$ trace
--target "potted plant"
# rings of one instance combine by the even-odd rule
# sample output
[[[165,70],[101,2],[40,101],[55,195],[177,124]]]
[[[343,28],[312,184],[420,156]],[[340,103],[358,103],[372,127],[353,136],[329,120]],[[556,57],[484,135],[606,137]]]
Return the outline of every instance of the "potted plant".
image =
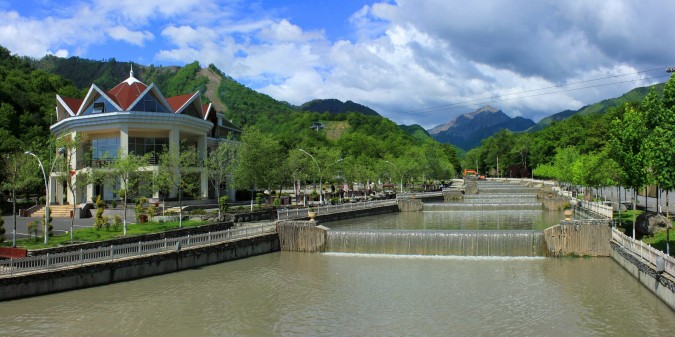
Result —
[[[314,222],[316,217],[316,213],[314,209],[315,208],[310,207],[308,211],[308,217],[310,218],[310,222]]]

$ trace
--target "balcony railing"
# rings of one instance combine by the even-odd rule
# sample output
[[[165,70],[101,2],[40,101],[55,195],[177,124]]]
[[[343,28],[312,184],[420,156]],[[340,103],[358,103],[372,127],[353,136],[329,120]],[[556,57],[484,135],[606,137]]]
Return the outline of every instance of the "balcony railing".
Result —
[[[82,160],[77,162],[77,169],[90,168],[103,168],[115,162],[118,159],[112,158],[110,159],[98,159]],[[151,166],[158,165],[159,163],[159,156],[150,156],[148,160],[147,164]]]

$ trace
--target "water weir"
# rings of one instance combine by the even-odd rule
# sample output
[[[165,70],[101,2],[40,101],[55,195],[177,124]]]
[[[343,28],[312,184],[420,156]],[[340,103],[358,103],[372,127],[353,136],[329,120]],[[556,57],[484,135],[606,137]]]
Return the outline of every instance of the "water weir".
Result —
[[[346,231],[332,230],[327,232],[327,238],[325,251],[330,252],[373,254],[417,255],[447,255],[470,256],[546,256],[546,247],[543,233],[539,231],[441,231],[405,231],[385,230],[363,231]]]

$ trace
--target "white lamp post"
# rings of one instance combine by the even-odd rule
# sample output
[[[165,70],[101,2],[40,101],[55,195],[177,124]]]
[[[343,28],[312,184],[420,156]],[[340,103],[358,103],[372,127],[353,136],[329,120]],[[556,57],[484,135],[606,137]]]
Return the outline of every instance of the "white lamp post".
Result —
[[[323,205],[324,203],[323,199],[322,180],[322,174],[320,166],[315,158],[308,152],[301,148],[298,150],[308,155],[313,160],[316,165],[319,172],[320,180],[320,187],[319,185],[320,193],[320,204]],[[344,160],[341,158],[336,161],[336,162],[329,165],[325,168],[328,168],[333,165]]]
[[[45,212],[45,223],[43,231],[44,235],[44,244],[47,244],[49,235],[48,231],[50,208],[49,210],[51,195],[51,179],[48,180],[44,167],[39,157],[30,151],[26,151],[25,153],[34,157],[38,160],[39,166],[42,170],[46,193]],[[49,173],[50,177],[53,170],[53,168],[58,157],[58,155],[54,158]],[[63,154],[65,150],[64,148],[59,148],[57,154]]]
[[[315,163],[319,172],[320,180],[320,184],[319,188],[321,192],[320,195],[320,204],[323,205],[323,194],[321,188],[322,190],[322,176],[320,167],[318,163],[314,157],[309,153],[303,149],[298,149],[302,152],[308,155]]]

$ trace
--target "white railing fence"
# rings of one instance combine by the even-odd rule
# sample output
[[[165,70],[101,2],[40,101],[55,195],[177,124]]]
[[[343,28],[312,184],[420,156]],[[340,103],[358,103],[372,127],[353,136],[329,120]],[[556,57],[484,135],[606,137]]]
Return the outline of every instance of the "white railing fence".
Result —
[[[613,209],[611,206],[605,205],[601,203],[595,202],[590,202],[585,200],[581,200],[580,199],[579,204],[582,208],[584,208],[601,215],[611,219],[612,217],[613,219]]]
[[[113,261],[126,258],[135,257],[170,251],[175,251],[180,249],[226,242],[276,232],[275,223],[268,223],[254,226],[199,234],[173,238],[166,238],[162,240],[147,241],[90,249],[53,254],[48,254],[17,259],[4,260],[0,261],[0,277],[28,272],[49,270],[79,266],[105,261]]]
[[[357,210],[368,209],[395,205],[397,204],[396,200],[391,199],[385,200],[363,202],[349,203],[334,205],[319,206],[311,208],[315,212],[317,216],[329,214],[332,214]],[[299,208],[297,209],[283,209],[277,210],[277,220],[290,220],[303,218],[307,218],[310,208]]]
[[[630,237],[625,235],[616,228],[612,228],[612,240],[639,257],[655,266],[657,257],[662,257],[665,262],[665,272],[672,276],[675,276],[675,258],[667,255],[663,252],[652,247],[638,240],[634,240]]]

